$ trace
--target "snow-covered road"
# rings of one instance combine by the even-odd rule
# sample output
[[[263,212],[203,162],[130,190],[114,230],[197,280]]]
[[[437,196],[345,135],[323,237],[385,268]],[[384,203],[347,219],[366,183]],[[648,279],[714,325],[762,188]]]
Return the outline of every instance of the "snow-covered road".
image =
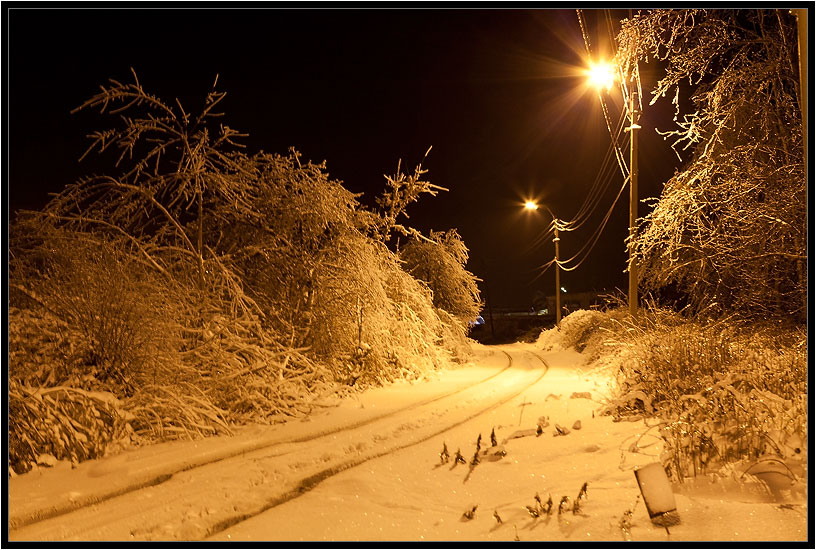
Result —
[[[479,349],[473,365],[442,372],[422,383],[403,383],[368,391],[306,420],[272,427],[249,427],[232,437],[156,445],[80,465],[30,473],[10,480],[10,540],[362,540],[621,540],[628,535],[635,540],[805,540],[807,514],[804,502],[770,503],[762,492],[742,488],[722,494],[676,495],[682,522],[667,532],[651,524],[641,501],[635,511],[628,534],[620,529],[620,519],[640,494],[631,469],[657,460],[661,441],[642,423],[617,423],[594,414],[607,389],[607,378],[581,368],[581,356],[573,352],[544,353],[527,344]],[[574,502],[584,482],[588,482],[588,496],[577,511],[533,518],[524,506],[535,506],[535,495],[558,502],[565,496]],[[506,455],[482,456],[475,468],[470,466],[480,434],[482,451],[491,447],[490,435],[493,430]],[[453,457],[459,449],[467,463],[440,462],[443,444]],[[537,421],[546,416],[548,425],[540,435],[535,434]],[[555,436],[557,424],[570,432]],[[471,520],[462,515],[476,507]]]

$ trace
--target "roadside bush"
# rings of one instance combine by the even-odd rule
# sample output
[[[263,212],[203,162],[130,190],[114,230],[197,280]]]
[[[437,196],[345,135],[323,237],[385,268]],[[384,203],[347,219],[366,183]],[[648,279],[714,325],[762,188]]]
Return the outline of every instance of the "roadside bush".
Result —
[[[625,308],[612,309],[605,312],[577,311],[563,319],[560,331],[555,328],[541,332],[537,345],[549,350],[574,347],[616,377],[615,393],[602,412],[614,416],[616,420],[650,417],[658,420],[657,428],[665,442],[664,464],[675,480],[718,470],[724,466],[742,461],[754,462],[769,457],[790,463],[805,460],[807,445],[807,337],[802,327],[770,323],[745,322],[731,317],[715,323],[685,318],[673,311],[648,304],[632,319]]]
[[[325,255],[314,285],[313,323],[309,341],[316,357],[333,368],[335,381],[351,385],[368,385],[406,377],[417,377],[440,362],[437,340],[441,337],[442,323],[432,307],[429,290],[402,270],[396,257],[381,244],[359,235],[343,239]]]
[[[625,318],[618,320],[608,341],[617,346],[619,353],[617,357],[619,395],[607,407],[607,412],[617,417],[643,414],[661,418],[660,430],[666,443],[666,465],[677,480],[716,469],[728,463],[771,455],[784,459],[802,459],[807,444],[806,411],[806,338],[803,329],[743,324],[733,319],[711,324],[679,319],[673,312],[651,310],[635,321]]]
[[[11,282],[18,294],[28,298],[15,300],[26,309],[14,308],[10,311],[10,354],[15,358],[9,375],[32,385],[68,385],[79,388],[110,391],[121,397],[131,396],[137,387],[154,378],[162,363],[173,361],[180,335],[177,326],[178,307],[170,288],[128,256],[119,243],[103,240],[94,235],[60,230],[46,226],[26,225],[15,230],[42,231],[38,245],[32,248],[15,248],[11,264]]]
[[[429,286],[408,274],[388,244],[393,233],[418,236],[418,231],[399,223],[406,207],[423,194],[442,189],[422,180],[421,166],[409,177],[398,170],[377,202],[383,212],[366,211],[340,182],[330,180],[323,164],[304,163],[293,149],[289,155],[245,154],[235,141],[242,135],[219,122],[215,107],[225,95],[212,89],[197,116],[146,93],[134,73],[132,84],[113,81],[81,106],[119,114],[112,128],[92,134],[91,152],[118,149],[117,174],[87,177],[65,187],[42,211],[19,214],[10,231],[10,380],[15,387],[10,417],[15,466],[25,469],[41,452],[78,461],[97,456],[127,434],[121,442],[189,438],[230,432],[232,424],[247,422],[272,423],[307,414],[329,394],[405,378],[413,378],[469,354],[464,324],[451,313],[435,308]],[[119,400],[106,427],[87,428],[86,412],[97,418],[103,393]],[[448,235],[449,252],[463,267],[467,249],[454,233]],[[463,281],[470,298],[478,299],[471,275]],[[60,396],[53,404],[38,395]],[[86,400],[87,407],[65,405]]]
[[[43,454],[74,463],[103,456],[111,447],[131,439],[132,431],[128,423],[129,415],[122,407],[122,403],[110,393],[88,392],[80,389],[61,386],[45,388],[30,388],[11,378],[9,382],[8,405],[9,420],[8,453],[9,466],[15,474],[22,474],[32,469]]]
[[[579,352],[587,351],[590,359],[596,358],[592,354],[597,353],[598,348],[602,343],[606,330],[610,327],[613,319],[619,316],[618,310],[612,310],[605,312],[593,310],[578,310],[571,313],[562,319],[560,329],[555,327],[541,332],[536,342],[538,346],[546,350],[575,348]]]
[[[464,268],[468,259],[468,249],[455,229],[447,232],[430,231],[430,239],[413,237],[401,249],[399,255],[404,264],[404,269],[414,277],[426,283],[432,292],[434,306],[447,312],[458,319],[463,325],[473,320],[478,316],[481,306],[480,295],[475,276]]]

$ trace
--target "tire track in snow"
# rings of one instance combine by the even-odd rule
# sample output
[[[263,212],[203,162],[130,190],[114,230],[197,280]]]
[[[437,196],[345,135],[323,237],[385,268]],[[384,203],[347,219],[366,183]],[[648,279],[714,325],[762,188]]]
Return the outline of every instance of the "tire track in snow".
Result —
[[[306,494],[328,478],[378,458],[398,452],[405,449],[428,441],[436,437],[478,417],[514,399],[542,380],[549,370],[549,366],[543,358],[532,352],[527,352],[541,362],[545,367],[544,372],[533,381],[516,391],[452,424],[419,439],[395,446],[374,454],[347,461],[330,467],[302,479],[296,487],[268,501],[261,507],[248,513],[243,513],[220,521],[209,528],[203,538],[207,539],[233,526]],[[509,357],[512,365],[512,357],[502,350]]]
[[[146,478],[136,480],[132,483],[116,487],[106,493],[92,495],[59,503],[51,503],[49,509],[16,517],[9,517],[9,529],[15,530],[34,525],[38,523],[116,498],[139,490],[158,486],[171,480],[176,474],[190,471],[250,453],[294,443],[304,443],[360,428],[411,410],[416,409],[459,394],[494,379],[512,367],[514,358],[504,350],[498,350],[506,356],[507,365],[488,377],[450,392],[410,404],[400,408],[339,427],[271,442],[265,442],[254,445],[243,446],[233,451],[208,459],[185,464]]]

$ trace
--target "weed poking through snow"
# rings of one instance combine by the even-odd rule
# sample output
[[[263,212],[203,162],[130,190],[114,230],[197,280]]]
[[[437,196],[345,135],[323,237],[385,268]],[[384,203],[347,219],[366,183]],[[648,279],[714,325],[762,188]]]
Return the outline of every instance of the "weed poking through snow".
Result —
[[[568,510],[569,509],[569,505],[570,499],[568,496],[562,496],[562,497],[559,503],[558,514],[561,515],[564,510]],[[566,507],[564,506],[566,503]]]
[[[460,451],[460,449],[457,449],[454,460],[454,464],[453,467],[454,467],[458,464],[466,464],[466,460],[462,455]]]
[[[633,505],[629,510],[625,511],[619,522],[619,527],[624,540],[628,541],[632,541],[631,530],[631,521],[634,511],[638,504],[640,499],[641,494],[638,494],[636,499]]]
[[[445,442],[443,442],[443,448],[439,455],[440,457],[441,464],[444,464],[450,461],[450,455],[447,446]]]
[[[577,497],[576,496],[576,501],[580,501],[582,499],[588,499],[588,482],[584,482],[581,488]]]

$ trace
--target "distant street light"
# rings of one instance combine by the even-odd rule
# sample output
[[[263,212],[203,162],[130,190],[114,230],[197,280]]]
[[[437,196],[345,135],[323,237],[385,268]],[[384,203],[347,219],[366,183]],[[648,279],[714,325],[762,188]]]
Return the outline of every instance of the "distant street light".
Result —
[[[552,217],[555,231],[553,240],[555,247],[555,288],[556,310],[556,326],[560,331],[561,311],[561,299],[560,295],[563,288],[560,284],[559,257],[559,221],[547,205],[541,204]],[[538,210],[539,206],[533,201],[527,200],[524,206],[525,210]]]
[[[638,305],[637,268],[634,258],[634,250],[633,246],[636,228],[638,195],[638,152],[637,131],[642,127],[638,124],[640,113],[637,109],[637,87],[634,82],[630,87],[630,94],[628,106],[630,125],[626,130],[631,132],[630,143],[630,194],[629,229],[629,240],[628,244],[629,256],[628,266],[629,270],[628,292],[629,298],[629,311],[632,316],[637,315]],[[604,87],[608,92],[614,80],[614,73],[611,65],[607,63],[591,64],[587,73],[589,82],[600,92]]]

